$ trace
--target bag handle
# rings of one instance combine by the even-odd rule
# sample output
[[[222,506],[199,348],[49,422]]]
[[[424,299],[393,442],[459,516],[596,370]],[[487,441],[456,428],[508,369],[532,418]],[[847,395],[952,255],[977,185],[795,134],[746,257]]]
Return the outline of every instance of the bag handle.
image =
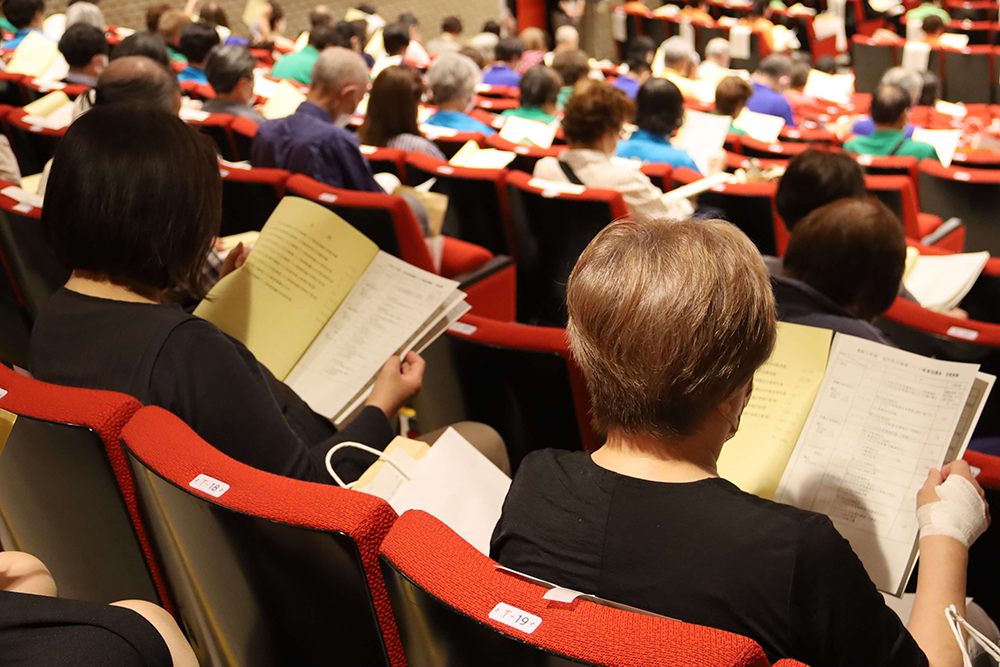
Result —
[[[402,470],[398,464],[382,451],[360,443],[347,441],[340,443],[330,448],[325,457],[325,464],[327,471],[338,485],[343,488],[352,489],[357,481],[349,483],[345,483],[334,470],[332,464],[332,455],[343,448],[350,447],[358,449],[377,456],[379,460],[383,460],[396,469],[405,480],[410,481],[411,478]]]
[[[951,629],[957,641],[962,654],[964,667],[972,667],[973,663],[968,651],[968,644],[962,632],[963,629],[968,632],[971,638],[977,641],[987,653],[995,660],[1000,661],[1000,648],[973,626],[964,618],[960,615],[955,605],[951,605],[945,609],[945,615]]]

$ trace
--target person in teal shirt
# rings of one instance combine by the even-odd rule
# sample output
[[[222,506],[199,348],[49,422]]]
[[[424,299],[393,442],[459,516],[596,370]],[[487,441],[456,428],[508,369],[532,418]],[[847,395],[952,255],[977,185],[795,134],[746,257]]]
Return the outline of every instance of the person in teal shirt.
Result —
[[[878,156],[913,156],[919,159],[929,158],[939,160],[935,147],[926,143],[907,138],[904,134],[909,109],[913,103],[909,93],[900,86],[892,84],[882,84],[874,93],[871,109],[871,116],[875,124],[875,130],[870,136],[856,136],[844,143],[844,150],[851,153]]]
[[[179,45],[179,49],[189,63],[178,75],[178,82],[191,82],[199,84],[207,84],[208,80],[205,74],[205,64],[211,50],[220,43],[219,35],[214,26],[202,21],[187,24],[182,30]]]
[[[34,31],[44,35],[41,31],[44,14],[44,0],[23,0],[13,1],[9,0],[3,3],[3,9],[6,21],[14,35],[13,39],[3,42],[2,48],[14,50],[30,32]]]
[[[337,35],[333,28],[329,26],[318,26],[310,31],[309,42],[301,51],[290,53],[278,60],[272,69],[271,76],[277,79],[289,79],[306,85],[310,85],[312,69],[323,50],[330,46],[338,46]]]
[[[505,110],[500,116],[507,117],[514,117],[537,121],[548,124],[556,120],[557,105],[559,93],[562,86],[562,77],[553,69],[539,64],[529,69],[522,78],[520,84],[520,108]]]
[[[906,22],[913,21],[921,21],[928,16],[933,15],[938,16],[947,25],[951,19],[950,14],[944,9],[934,2],[923,2],[923,3],[906,13],[905,18]]]
[[[634,123],[640,128],[631,134],[630,139],[617,143],[616,156],[627,158],[639,159],[644,162],[663,163],[669,164],[676,168],[684,167],[700,173],[694,161],[687,152],[671,145],[670,138],[682,125],[684,110],[684,98],[676,85],[667,79],[659,78],[650,78],[640,89],[636,98],[637,110]]]
[[[427,72],[427,78],[432,97],[432,102],[439,110],[425,121],[427,125],[446,128],[461,132],[478,132],[488,136],[497,133],[492,127],[472,117],[466,113],[472,106],[476,86],[480,83],[481,71],[474,61],[460,53],[449,52],[438,56],[433,62]]]

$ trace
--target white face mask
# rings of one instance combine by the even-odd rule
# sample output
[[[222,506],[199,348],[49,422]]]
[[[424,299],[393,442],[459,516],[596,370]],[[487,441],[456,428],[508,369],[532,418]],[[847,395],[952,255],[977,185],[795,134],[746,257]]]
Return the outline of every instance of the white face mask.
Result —
[[[353,114],[340,113],[334,120],[336,125],[342,128],[346,128],[350,122]]]

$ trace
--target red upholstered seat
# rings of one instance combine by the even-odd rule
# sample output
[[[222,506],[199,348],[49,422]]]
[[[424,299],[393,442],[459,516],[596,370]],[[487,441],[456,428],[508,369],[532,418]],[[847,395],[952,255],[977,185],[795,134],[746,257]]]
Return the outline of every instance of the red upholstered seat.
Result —
[[[918,187],[919,160],[915,157],[909,156],[886,156],[852,155],[868,175],[897,175],[906,176],[911,179],[916,187]]]
[[[36,78],[25,77],[22,80],[23,85],[30,93],[35,98],[39,98],[55,90],[59,90],[66,94],[70,99],[74,99],[85,92],[90,87],[82,84],[65,84],[42,81]]]
[[[809,143],[797,142],[780,142],[768,143],[756,140],[748,136],[742,136],[740,140],[742,154],[749,157],[758,157],[776,159],[789,159],[815,147]]]
[[[516,144],[501,138],[497,134],[486,137],[486,143],[489,147],[515,153],[515,157],[507,168],[511,170],[519,170],[531,174],[537,161],[543,157],[560,155],[566,149],[566,145],[554,145],[549,148],[542,148],[532,145]]]
[[[474,141],[479,145],[485,147],[485,137],[482,133],[476,132],[456,132],[452,134],[447,128],[435,128],[435,130],[440,130],[441,134],[431,137],[430,132],[428,135],[441,151],[447,159],[451,159],[468,141]]]
[[[52,158],[59,141],[65,133],[67,128],[63,128],[56,130],[34,125],[25,120],[26,114],[23,109],[13,109],[6,117],[5,121],[9,138],[20,168],[23,175],[37,174],[42,171],[47,161]]]
[[[677,667],[768,666],[768,662],[761,648],[752,640],[728,632],[618,608],[580,598],[568,604],[542,599],[548,588],[503,570],[439,521],[422,511],[408,511],[398,520],[382,543],[380,559],[403,645],[410,664],[431,667],[450,665],[522,665],[563,664],[556,656],[584,664],[619,667],[649,667],[656,664]],[[498,605],[508,605],[509,618],[524,617],[525,612],[540,621],[529,634],[515,621],[513,626],[494,619]]]
[[[143,519],[137,506],[133,480],[119,439],[122,427],[141,406],[136,399],[119,393],[57,386],[25,377],[4,366],[0,366],[0,408],[18,416],[0,461],[0,504],[4,517],[0,530],[4,549],[23,549],[40,558],[51,570],[63,596],[107,603],[124,598],[141,598],[161,603],[170,610],[171,601]]]
[[[903,221],[906,237],[920,241],[938,229],[944,221],[938,216],[919,212],[917,196],[913,182],[907,176],[888,176],[866,175],[865,184],[868,191],[886,204]],[[933,245],[954,252],[960,252],[964,249],[965,235],[965,226],[960,226]]]
[[[238,161],[243,158],[238,154],[233,137],[231,127],[235,117],[229,114],[210,114],[207,118],[200,120],[187,120],[188,124],[195,126],[202,132],[213,139],[222,158],[229,161]]]
[[[256,168],[239,168],[222,164],[219,169],[223,179],[223,210],[220,237],[250,231],[259,231],[276,207],[285,193],[285,183],[291,175],[288,171],[280,169]]]
[[[183,620],[203,665],[289,664],[406,665],[377,563],[378,547],[397,516],[387,503],[377,497],[332,486],[298,481],[253,469],[228,457],[206,443],[177,417],[159,408],[147,406],[135,414],[120,434],[134,472],[139,500],[146,513]]]
[[[257,131],[257,124],[245,117],[235,117],[230,126],[235,150],[237,155],[240,160],[249,160],[251,155],[252,143]]]
[[[966,248],[970,251],[988,250],[994,255],[1000,255],[1000,228],[996,224],[996,216],[1000,206],[1000,169],[971,169],[961,166],[944,167],[938,160],[924,159],[919,163],[920,177],[919,193],[920,211],[945,218],[958,217],[966,227]]]
[[[367,146],[361,146],[361,151],[371,166],[374,173],[391,173],[405,183],[406,171],[405,165],[407,152],[405,150],[392,148]]]
[[[656,187],[665,192],[670,190],[674,187],[673,178],[673,165],[662,163],[645,163],[640,167],[640,171],[647,176]]]

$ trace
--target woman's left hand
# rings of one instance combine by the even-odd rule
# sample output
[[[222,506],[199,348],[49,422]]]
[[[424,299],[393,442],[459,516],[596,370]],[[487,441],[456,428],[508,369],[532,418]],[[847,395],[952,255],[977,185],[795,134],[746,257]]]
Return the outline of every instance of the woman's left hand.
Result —
[[[241,241],[236,247],[232,249],[223,262],[219,272],[219,278],[220,280],[242,266],[246,261],[251,249],[244,246]]]

